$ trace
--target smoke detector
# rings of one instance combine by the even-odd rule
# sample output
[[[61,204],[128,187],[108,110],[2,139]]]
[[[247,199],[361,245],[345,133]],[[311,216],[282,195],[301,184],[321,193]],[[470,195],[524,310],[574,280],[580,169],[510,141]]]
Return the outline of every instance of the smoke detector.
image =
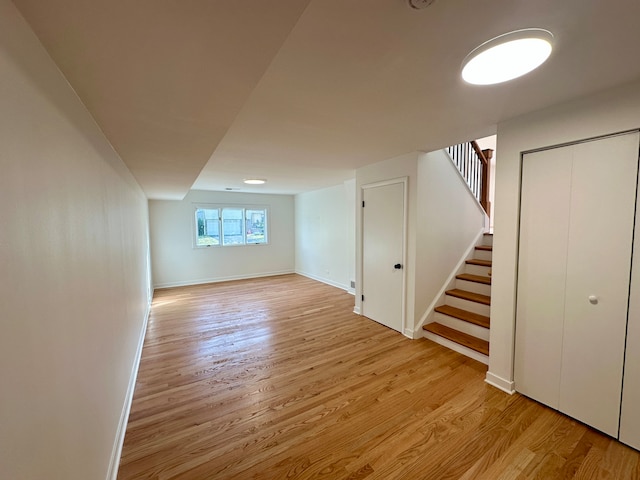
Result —
[[[436,1],[434,0],[408,0],[409,5],[414,9],[423,9],[428,7]]]

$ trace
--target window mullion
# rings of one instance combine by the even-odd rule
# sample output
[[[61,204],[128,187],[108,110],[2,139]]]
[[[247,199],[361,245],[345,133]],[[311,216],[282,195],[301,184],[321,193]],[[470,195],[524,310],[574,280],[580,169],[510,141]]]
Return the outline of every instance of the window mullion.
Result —
[[[242,211],[243,212],[242,217],[242,226],[243,240],[243,244],[248,244],[247,240],[246,227],[246,208],[243,208]]]

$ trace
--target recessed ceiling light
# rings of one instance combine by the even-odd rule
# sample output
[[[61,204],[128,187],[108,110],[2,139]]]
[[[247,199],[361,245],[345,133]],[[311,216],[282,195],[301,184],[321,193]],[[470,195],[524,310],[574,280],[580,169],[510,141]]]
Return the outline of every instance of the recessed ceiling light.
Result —
[[[544,63],[551,54],[554,36],[549,31],[536,28],[519,30],[501,35],[486,42],[474,49],[463,61],[462,78],[469,83],[479,85],[487,85],[501,83],[519,77],[528,73]]]
[[[250,178],[248,179],[244,179],[244,183],[246,184],[255,185],[260,185],[266,183],[266,180],[264,179]]]

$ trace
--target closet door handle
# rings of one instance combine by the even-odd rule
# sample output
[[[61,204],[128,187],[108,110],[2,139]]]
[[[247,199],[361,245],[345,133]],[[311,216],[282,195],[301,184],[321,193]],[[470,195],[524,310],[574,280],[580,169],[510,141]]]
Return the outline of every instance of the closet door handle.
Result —
[[[588,298],[589,302],[594,305],[598,304],[598,297],[594,295],[590,295]]]

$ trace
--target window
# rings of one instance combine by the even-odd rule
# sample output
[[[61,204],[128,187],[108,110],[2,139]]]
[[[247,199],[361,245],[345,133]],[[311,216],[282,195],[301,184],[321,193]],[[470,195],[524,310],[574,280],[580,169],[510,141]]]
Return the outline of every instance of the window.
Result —
[[[206,246],[219,245],[220,243],[219,209],[196,209],[196,223],[197,225],[196,246]]]
[[[224,246],[254,244],[267,244],[267,207],[236,207],[211,206],[209,207],[196,207],[195,211],[196,227],[196,236],[195,247]]]
[[[266,232],[265,228],[266,224],[266,210],[262,209],[260,210],[254,209],[248,210],[245,210],[246,229],[246,239],[247,243],[266,243]]]

